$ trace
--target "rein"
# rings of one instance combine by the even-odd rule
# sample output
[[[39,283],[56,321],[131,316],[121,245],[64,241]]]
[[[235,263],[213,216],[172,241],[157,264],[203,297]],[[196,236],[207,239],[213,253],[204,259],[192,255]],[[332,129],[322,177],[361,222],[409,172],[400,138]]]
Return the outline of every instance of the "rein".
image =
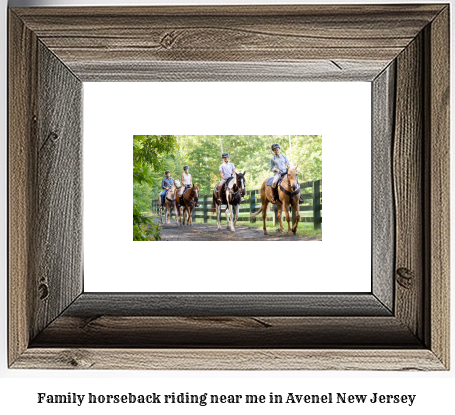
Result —
[[[300,183],[297,184],[297,187],[295,191],[291,193],[291,192],[287,190],[282,187],[281,182],[279,186],[279,187],[281,191],[290,197],[290,200],[299,193],[300,193]],[[283,182],[289,186],[290,187],[292,186],[287,182],[286,182],[283,177],[282,183]]]
[[[170,199],[168,196],[169,193],[171,193],[171,190],[169,190],[165,197],[168,201],[173,202],[174,202],[176,198],[175,193],[175,192],[181,188],[181,186],[177,187],[175,184],[175,189],[173,193],[174,193],[174,199]]]
[[[189,199],[191,200],[188,200],[185,196],[185,192],[182,196],[182,197],[190,206],[191,208],[195,202],[194,197],[194,196]]]
[[[188,203],[189,203],[191,207],[192,207],[192,206],[194,203],[194,197],[192,198],[193,200],[188,200],[183,194],[182,198]]]

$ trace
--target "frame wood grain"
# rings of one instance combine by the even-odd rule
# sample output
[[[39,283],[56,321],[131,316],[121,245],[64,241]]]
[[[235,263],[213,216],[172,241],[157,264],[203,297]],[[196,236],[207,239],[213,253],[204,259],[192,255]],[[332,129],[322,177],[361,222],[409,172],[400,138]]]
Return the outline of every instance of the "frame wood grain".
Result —
[[[448,370],[449,359],[449,5],[263,6],[16,8],[9,10],[9,362],[10,368],[101,369],[241,369]],[[83,287],[82,200],[82,90],[84,81],[299,81],[328,80],[367,81],[372,83],[372,172],[372,292],[351,294],[284,293],[280,294],[231,293],[223,294],[174,293],[124,294],[85,293]]]

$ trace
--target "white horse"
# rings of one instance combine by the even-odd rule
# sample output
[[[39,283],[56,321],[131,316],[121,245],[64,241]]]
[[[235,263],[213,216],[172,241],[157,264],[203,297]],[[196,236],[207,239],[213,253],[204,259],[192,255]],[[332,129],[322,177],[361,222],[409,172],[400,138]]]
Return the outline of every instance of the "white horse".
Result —
[[[176,179],[167,193],[164,200],[164,205],[161,205],[161,196],[158,196],[158,200],[160,219],[160,223],[163,223],[163,211],[165,211],[165,218],[164,223],[170,224],[171,209],[174,209],[176,219],[176,223],[179,224],[177,219],[178,215],[177,214],[177,210],[175,200],[177,190],[181,187],[180,180]]]

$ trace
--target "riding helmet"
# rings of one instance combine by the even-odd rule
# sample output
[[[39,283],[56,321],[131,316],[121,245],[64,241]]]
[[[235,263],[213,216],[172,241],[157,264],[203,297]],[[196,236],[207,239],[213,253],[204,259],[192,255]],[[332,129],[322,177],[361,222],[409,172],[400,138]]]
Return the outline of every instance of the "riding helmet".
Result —
[[[182,168],[185,170],[185,169],[189,169],[189,167],[190,166],[186,165]]]
[[[280,145],[278,143],[274,143],[272,146],[272,151],[276,148],[280,148]]]
[[[166,170],[165,173],[165,174],[170,173],[170,170]]]
[[[229,157],[229,153],[223,153],[222,156],[222,158]]]

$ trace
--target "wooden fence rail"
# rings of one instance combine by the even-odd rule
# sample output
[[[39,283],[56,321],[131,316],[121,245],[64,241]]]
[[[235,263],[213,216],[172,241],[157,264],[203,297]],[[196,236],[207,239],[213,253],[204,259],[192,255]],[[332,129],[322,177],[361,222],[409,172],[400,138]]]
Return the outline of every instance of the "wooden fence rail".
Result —
[[[304,201],[299,207],[299,212],[312,212],[312,216],[301,216],[300,222],[313,222],[315,230],[321,229],[322,220],[322,178],[321,180],[306,182],[300,184],[301,192],[301,196]],[[261,208],[260,194],[260,190],[247,191],[239,211],[240,213],[238,221],[246,221],[253,223],[259,220],[262,221],[262,214],[252,219],[250,215]],[[201,220],[205,223],[210,219],[216,220],[216,214],[211,212],[212,195],[205,194],[199,198],[199,207],[193,209],[192,216],[193,222],[197,222]],[[278,213],[276,205],[269,204],[269,211],[267,214],[267,221],[272,221],[274,226],[278,219]],[[158,200],[154,199],[152,202],[152,214],[159,214],[158,204]],[[295,222],[295,212],[292,211],[292,221]],[[241,216],[247,212],[248,216]],[[173,210],[171,215],[175,217]]]

